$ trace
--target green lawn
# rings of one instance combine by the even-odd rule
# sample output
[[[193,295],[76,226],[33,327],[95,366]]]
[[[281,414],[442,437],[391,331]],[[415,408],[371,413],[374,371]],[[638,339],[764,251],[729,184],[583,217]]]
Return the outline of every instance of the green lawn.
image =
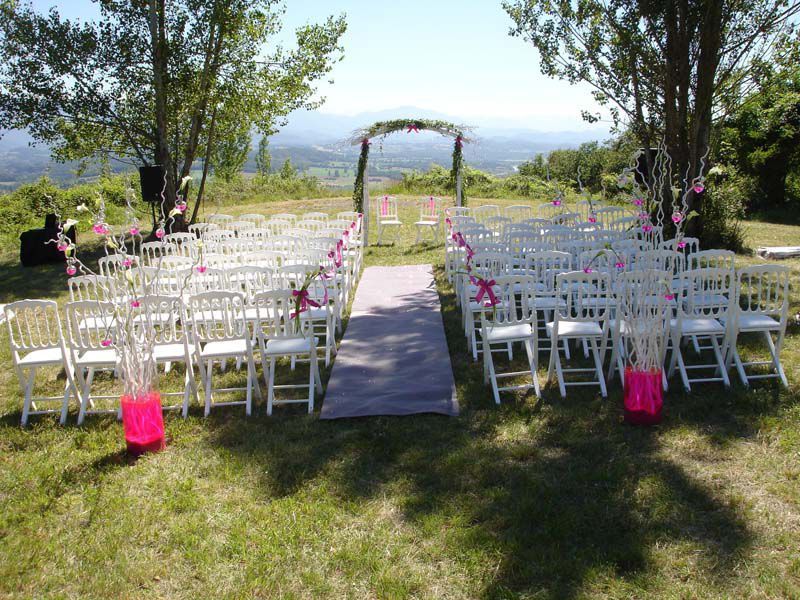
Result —
[[[0,475],[0,597],[229,598],[567,598],[571,597],[768,598],[800,597],[800,326],[791,326],[783,357],[792,386],[788,393],[769,381],[750,390],[700,386],[686,396],[676,380],[667,398],[664,424],[648,430],[623,425],[620,387],[613,384],[608,401],[591,391],[571,389],[565,402],[551,385],[543,396],[507,396],[498,408],[482,383],[481,367],[468,359],[452,293],[438,267],[438,282],[462,414],[457,418],[426,416],[322,422],[299,407],[278,407],[269,419],[262,404],[246,419],[242,407],[219,408],[206,420],[196,405],[185,422],[172,413],[165,418],[170,444],[165,452],[133,461],[126,458],[121,425],[112,418],[92,416],[78,429],[73,408],[66,428],[47,417],[34,417],[28,429],[19,428],[21,394],[11,371],[5,329],[0,338]],[[21,269],[9,253],[0,264],[0,302],[27,297],[65,297],[64,268]],[[399,245],[368,249],[367,264],[443,263],[441,245],[413,246],[413,227],[405,226]],[[344,198],[226,207],[225,213],[348,210],[350,201]],[[800,227],[747,223],[751,246],[800,240]],[[794,270],[795,290],[800,279],[800,261],[786,261]],[[162,382],[165,390],[178,386],[179,372]],[[55,390],[63,381],[53,370],[49,386]],[[405,207],[401,217],[410,224],[416,215]],[[758,260],[742,255],[742,265]]]

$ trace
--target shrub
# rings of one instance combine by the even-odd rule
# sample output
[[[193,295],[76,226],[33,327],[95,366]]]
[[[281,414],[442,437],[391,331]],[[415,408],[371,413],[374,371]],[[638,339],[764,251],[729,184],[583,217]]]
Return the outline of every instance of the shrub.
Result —
[[[744,209],[749,198],[755,193],[756,184],[753,179],[741,174],[733,167],[716,166],[709,171],[707,179],[709,184],[702,205],[702,228],[701,235],[703,248],[724,248],[740,252],[744,247],[744,233],[741,226],[741,220],[744,216]]]

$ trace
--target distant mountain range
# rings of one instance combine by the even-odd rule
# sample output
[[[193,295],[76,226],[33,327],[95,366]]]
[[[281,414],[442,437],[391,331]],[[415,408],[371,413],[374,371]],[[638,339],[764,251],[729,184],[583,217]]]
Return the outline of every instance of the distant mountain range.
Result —
[[[465,161],[474,167],[500,175],[512,172],[516,166],[540,153],[546,153],[554,149],[576,147],[586,141],[602,141],[610,137],[608,131],[597,127],[571,131],[541,131],[516,127],[513,120],[498,118],[469,121],[434,111],[407,106],[353,115],[337,115],[316,111],[297,111],[289,115],[288,122],[270,140],[274,169],[278,168],[287,157],[300,169],[320,177],[332,185],[347,186],[349,167],[355,163],[358,149],[347,144],[346,140],[354,130],[378,121],[405,117],[414,118],[440,119],[471,127],[476,142],[465,146]],[[453,141],[430,132],[415,134],[398,133],[373,146],[371,174],[382,177],[398,178],[401,172],[411,169],[426,169],[432,163],[449,165]],[[32,139],[25,131],[4,131],[0,140],[0,189],[13,189],[22,183],[34,180],[46,173],[52,178],[66,184],[76,180],[74,164],[59,165],[50,161],[48,148],[44,146],[30,146]],[[256,170],[252,154],[244,172]],[[91,169],[84,174],[84,178],[95,176],[97,172]],[[119,170],[128,170],[129,166],[119,165]]]

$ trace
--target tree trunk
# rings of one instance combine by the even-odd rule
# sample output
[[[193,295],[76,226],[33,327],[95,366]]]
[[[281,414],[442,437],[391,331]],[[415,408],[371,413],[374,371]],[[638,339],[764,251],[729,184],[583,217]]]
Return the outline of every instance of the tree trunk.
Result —
[[[154,160],[164,168],[167,178],[164,202],[161,208],[162,213],[159,218],[164,219],[174,206],[176,191],[173,162],[170,151],[168,138],[166,77],[167,69],[167,48],[165,26],[165,0],[148,0],[148,22],[151,39],[152,64],[155,99],[156,145]]]

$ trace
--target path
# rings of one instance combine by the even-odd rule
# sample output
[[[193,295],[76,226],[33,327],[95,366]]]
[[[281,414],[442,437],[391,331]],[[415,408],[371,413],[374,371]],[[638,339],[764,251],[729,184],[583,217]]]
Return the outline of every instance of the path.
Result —
[[[452,369],[441,314],[441,309],[430,264],[396,267],[370,267],[365,270],[357,289],[350,320],[335,361],[321,410],[321,419],[376,415],[403,415],[423,413],[459,414]]]

